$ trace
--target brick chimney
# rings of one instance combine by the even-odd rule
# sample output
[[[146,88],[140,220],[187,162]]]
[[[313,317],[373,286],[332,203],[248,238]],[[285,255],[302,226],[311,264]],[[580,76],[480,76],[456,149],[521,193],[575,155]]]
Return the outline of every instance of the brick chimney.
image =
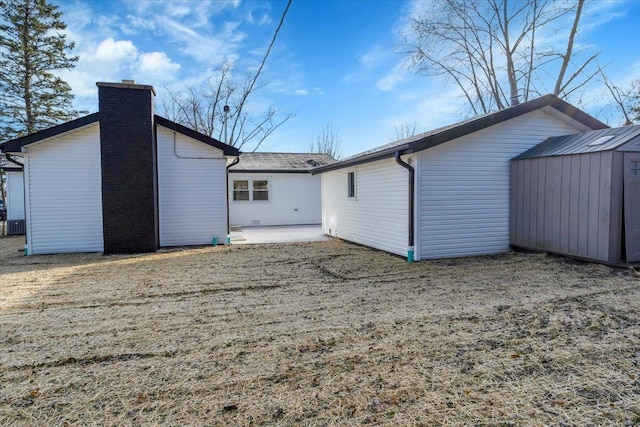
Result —
[[[155,136],[153,103],[155,92],[152,86],[135,84],[135,82],[126,80],[121,83],[96,83],[99,89],[99,110],[101,153],[104,253],[132,253],[156,251],[159,246],[157,188],[157,149]]]

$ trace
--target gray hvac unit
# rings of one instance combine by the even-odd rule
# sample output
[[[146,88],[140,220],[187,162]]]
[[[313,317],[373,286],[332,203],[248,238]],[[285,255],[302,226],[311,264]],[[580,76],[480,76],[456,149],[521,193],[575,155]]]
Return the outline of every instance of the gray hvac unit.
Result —
[[[22,235],[26,234],[26,225],[25,220],[8,220],[7,223],[7,235],[12,236],[18,235]]]

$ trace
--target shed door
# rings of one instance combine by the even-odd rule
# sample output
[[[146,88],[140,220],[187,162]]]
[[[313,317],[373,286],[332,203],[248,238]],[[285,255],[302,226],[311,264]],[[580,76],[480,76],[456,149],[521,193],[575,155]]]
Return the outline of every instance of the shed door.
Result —
[[[625,153],[624,190],[624,203],[626,252],[627,262],[640,262],[640,153]]]

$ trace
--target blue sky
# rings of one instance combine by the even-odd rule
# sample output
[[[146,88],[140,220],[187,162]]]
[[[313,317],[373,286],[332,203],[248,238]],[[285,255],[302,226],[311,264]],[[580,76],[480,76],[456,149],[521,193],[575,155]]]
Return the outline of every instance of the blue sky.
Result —
[[[407,124],[414,125],[419,133],[467,118],[467,110],[455,88],[437,79],[416,75],[404,66],[406,57],[399,53],[400,33],[413,9],[429,6],[427,1],[377,0],[294,0],[261,79],[264,85],[252,100],[251,108],[260,111],[272,106],[283,112],[293,114],[292,118],[267,139],[260,151],[298,152],[308,150],[310,142],[330,122],[341,137],[342,156],[348,156],[394,140],[397,129]],[[234,63],[234,72],[240,73],[259,64],[287,2],[280,0],[240,1],[127,1],[53,0],[59,7],[67,24],[68,39],[77,43],[74,52],[79,58],[76,68],[62,75],[72,86],[77,108],[97,112],[97,81],[119,81],[129,79],[154,86],[160,97],[165,86],[174,90],[203,82],[226,60]],[[600,51],[599,62],[607,66],[608,78],[620,85],[640,76],[640,0],[595,0],[587,6],[578,47],[594,53]],[[620,119],[607,106],[607,97],[600,83],[593,81],[573,103],[611,125],[620,125]]]

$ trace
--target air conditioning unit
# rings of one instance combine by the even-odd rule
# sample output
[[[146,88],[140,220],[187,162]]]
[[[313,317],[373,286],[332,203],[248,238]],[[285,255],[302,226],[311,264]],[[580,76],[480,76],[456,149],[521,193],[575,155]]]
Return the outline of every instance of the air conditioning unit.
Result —
[[[17,235],[22,235],[26,234],[26,225],[25,220],[8,220],[7,223],[7,234],[8,236]]]

